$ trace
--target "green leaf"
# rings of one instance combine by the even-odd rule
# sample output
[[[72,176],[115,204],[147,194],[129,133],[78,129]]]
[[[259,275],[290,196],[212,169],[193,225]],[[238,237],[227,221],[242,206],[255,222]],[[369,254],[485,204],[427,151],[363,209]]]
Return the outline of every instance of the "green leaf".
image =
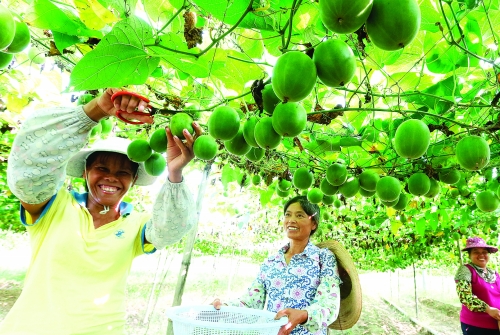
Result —
[[[183,0],[142,0],[143,5],[145,10],[152,22],[153,22],[158,26],[156,27],[161,27],[168,22],[177,11],[183,5]],[[182,14],[176,17],[165,30],[167,32],[179,31],[183,29],[183,19]]]
[[[405,97],[406,101],[426,106],[434,111],[438,114],[441,114],[449,110],[454,105],[454,99],[460,98],[460,92],[462,88],[463,84],[460,84],[457,77],[453,75],[421,91],[434,96],[416,95]]]
[[[219,20],[225,23],[232,25],[236,24],[237,22],[245,12],[249,4],[248,0],[246,1],[238,1],[216,0],[194,0],[193,2],[201,9],[209,13]]]
[[[133,14],[137,4],[137,0],[129,0],[125,1],[121,0],[99,0],[99,4],[100,3],[106,8],[110,9],[114,9],[114,12],[117,13],[120,18],[125,18],[131,14]]]
[[[25,20],[28,23],[32,26],[42,29],[48,29],[54,32],[59,32],[64,34],[82,36],[101,38],[104,35],[99,31],[88,29],[79,19],[75,10],[71,7],[63,5],[60,7],[57,6],[49,0],[35,0],[30,10],[26,13]]]
[[[262,206],[266,206],[268,204],[276,190],[277,181],[274,181],[267,189],[260,191],[260,203]]]
[[[238,36],[237,41],[240,47],[248,57],[256,59],[260,59],[264,52],[264,45],[261,39],[261,35],[257,32],[252,30],[242,30],[241,34]]]
[[[390,228],[393,235],[397,235],[398,231],[403,225],[400,220],[391,220],[391,228]]]
[[[464,28],[464,37],[463,41],[465,42],[467,50],[478,56],[482,56],[482,36],[481,31],[479,25],[477,21],[469,18]],[[477,67],[479,64],[479,59],[467,53],[463,55],[463,56],[459,62],[460,65],[466,67]]]
[[[419,218],[419,219],[415,221],[415,227],[418,234],[422,236],[425,236],[426,224],[426,220],[423,218]]]
[[[341,151],[340,144],[340,137],[325,137],[323,138],[317,138],[316,141],[311,142],[306,144],[304,147],[308,150],[312,152],[317,155],[321,154],[325,152],[330,152],[332,151],[339,152]]]
[[[145,83],[148,77],[158,65],[160,60],[158,57],[152,57],[144,51],[143,41],[152,36],[151,28],[143,21],[135,17],[131,17],[116,24],[111,32],[105,36],[94,50],[85,55],[75,67],[70,77],[70,90],[78,91],[103,88],[108,87],[117,87],[134,84],[139,85]]]
[[[225,190],[230,182],[236,181],[237,179],[238,174],[237,173],[229,164],[225,164],[222,170],[221,181],[224,187]]]
[[[58,50],[59,50],[62,55],[64,49],[73,45],[80,42],[80,40],[77,36],[69,35],[57,32],[53,32],[54,41]]]
[[[420,29],[432,32],[439,32],[439,27],[435,24],[442,21],[441,14],[437,7],[433,6],[430,0],[425,0],[419,4],[420,9],[421,13],[421,22]]]

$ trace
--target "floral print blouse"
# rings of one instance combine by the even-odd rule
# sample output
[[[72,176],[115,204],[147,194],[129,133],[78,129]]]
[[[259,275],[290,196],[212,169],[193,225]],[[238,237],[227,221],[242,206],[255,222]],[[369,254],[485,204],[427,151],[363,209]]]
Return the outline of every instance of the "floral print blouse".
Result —
[[[306,323],[299,325],[292,331],[291,335],[327,335],[327,326],[336,320],[339,312],[340,302],[340,286],[341,282],[338,271],[336,258],[329,249],[321,249],[309,242],[303,252],[293,256],[287,265],[284,255],[291,245],[286,245],[275,255],[270,257],[262,264],[258,275],[249,288],[247,294],[234,301],[228,303],[233,306],[242,306],[258,309],[263,309],[267,302],[267,310],[275,313],[286,308],[304,310],[308,311],[308,319]]]

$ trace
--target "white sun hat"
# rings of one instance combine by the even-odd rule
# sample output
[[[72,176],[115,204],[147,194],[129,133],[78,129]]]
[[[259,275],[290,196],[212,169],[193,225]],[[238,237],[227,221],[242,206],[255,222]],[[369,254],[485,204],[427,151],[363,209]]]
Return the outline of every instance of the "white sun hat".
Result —
[[[95,141],[90,147],[85,147],[76,154],[69,160],[66,170],[67,175],[73,177],[82,177],[85,166],[85,162],[88,156],[95,152],[101,151],[102,152],[113,152],[127,155],[127,148],[131,141],[127,139],[118,137],[108,137],[107,139]],[[149,175],[145,170],[143,162],[139,162],[138,175],[135,185],[141,186],[145,186],[153,184],[157,177]]]

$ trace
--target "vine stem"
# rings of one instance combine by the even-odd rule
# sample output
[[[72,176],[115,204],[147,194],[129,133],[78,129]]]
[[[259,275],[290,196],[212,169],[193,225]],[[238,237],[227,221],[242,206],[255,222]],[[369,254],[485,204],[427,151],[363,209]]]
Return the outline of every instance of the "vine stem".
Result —
[[[184,0],[183,3],[183,4],[175,14],[164,24],[162,28],[160,28],[157,32],[158,35],[169,26],[178,15],[187,7],[186,2],[186,0]]]

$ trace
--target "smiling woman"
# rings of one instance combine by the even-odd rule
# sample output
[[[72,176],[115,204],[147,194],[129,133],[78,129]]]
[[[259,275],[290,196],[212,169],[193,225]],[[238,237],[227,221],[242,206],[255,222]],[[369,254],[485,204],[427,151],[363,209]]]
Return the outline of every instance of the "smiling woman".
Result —
[[[288,317],[288,323],[281,328],[278,335],[296,335],[327,334],[327,327],[337,319],[339,313],[340,299],[340,286],[341,282],[335,256],[328,248],[320,248],[312,244],[309,239],[316,230],[319,224],[320,212],[318,205],[310,203],[305,196],[299,196],[291,199],[284,205],[284,220],[283,227],[289,242],[274,255],[269,257],[261,266],[260,271],[257,277],[248,289],[247,294],[233,301],[227,302],[228,305],[259,309],[263,309],[267,301],[267,310],[277,313],[275,318]],[[223,305],[219,299],[215,299],[212,304],[218,309]]]
[[[143,101],[133,96],[125,98],[126,94],[111,102],[111,96],[120,90],[108,88],[103,95],[82,106],[74,108],[51,108],[40,110],[30,115],[17,134],[10,154],[7,175],[10,189],[21,201],[21,219],[30,236],[33,253],[32,260],[24,283],[23,292],[0,326],[0,334],[24,334],[53,335],[73,334],[90,335],[99,334],[120,335],[124,333],[125,319],[124,299],[126,278],[135,257],[153,252],[179,240],[194,225],[193,199],[182,178],[182,170],[194,157],[192,150],[194,136],[185,130],[185,143],[167,129],[168,179],[160,191],[151,213],[141,213],[122,200],[131,187],[151,185],[157,178],[146,173],[144,163],[133,163],[127,156],[128,139],[113,137],[85,146],[91,130],[101,119],[114,115],[118,109],[131,112],[137,108],[144,109]],[[83,177],[86,181],[88,193],[69,192],[63,185],[66,174],[73,177]],[[199,126],[193,123],[197,136],[202,132]],[[151,116],[143,116],[143,122],[152,122]]]
[[[490,253],[496,253],[498,248],[486,244],[484,240],[478,237],[468,238],[466,246],[462,251],[467,251],[470,259],[470,263],[462,266],[457,271],[455,278],[458,296],[462,305],[460,316],[462,331],[464,335],[499,334],[500,316],[500,278],[497,272],[487,267]]]

